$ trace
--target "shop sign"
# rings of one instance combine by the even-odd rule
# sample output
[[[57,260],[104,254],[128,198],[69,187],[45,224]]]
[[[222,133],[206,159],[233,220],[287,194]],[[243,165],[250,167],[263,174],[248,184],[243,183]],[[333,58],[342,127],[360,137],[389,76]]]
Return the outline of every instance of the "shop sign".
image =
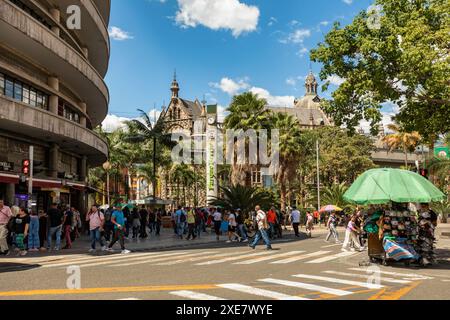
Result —
[[[12,162],[0,162],[0,171],[11,172],[14,170],[14,163]]]

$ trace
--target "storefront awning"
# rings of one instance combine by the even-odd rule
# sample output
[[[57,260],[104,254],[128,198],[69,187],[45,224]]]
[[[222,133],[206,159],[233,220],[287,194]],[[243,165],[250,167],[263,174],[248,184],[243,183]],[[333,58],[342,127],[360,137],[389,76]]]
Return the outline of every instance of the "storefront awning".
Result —
[[[61,181],[49,180],[39,179],[33,178],[33,189],[34,187],[45,188],[61,188],[62,186],[62,185]],[[27,180],[29,180],[28,178]]]
[[[0,183],[9,183],[18,184],[19,182],[19,176],[17,175],[12,174],[0,173]]]

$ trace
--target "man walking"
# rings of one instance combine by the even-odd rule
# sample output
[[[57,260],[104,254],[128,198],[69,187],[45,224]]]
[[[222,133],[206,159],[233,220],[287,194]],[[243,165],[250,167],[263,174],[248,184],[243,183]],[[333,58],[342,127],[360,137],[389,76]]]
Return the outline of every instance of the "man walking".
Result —
[[[293,210],[291,213],[291,220],[295,234],[296,237],[300,237],[299,231],[300,219],[300,213],[295,206],[294,208],[293,206]]]
[[[8,224],[12,216],[12,213],[10,208],[9,207],[4,205],[4,200],[0,198],[0,250],[1,250],[0,254],[4,255],[8,255],[9,253],[8,241],[7,240],[9,232],[8,228]]]
[[[73,229],[73,213],[68,205],[64,214],[63,223],[63,225],[66,243],[66,246],[62,248],[65,249],[71,249],[72,245],[71,237],[71,233]]]
[[[114,250],[112,248],[117,241],[120,241],[121,251],[122,254],[126,254],[130,253],[130,251],[125,249],[125,239],[124,241],[125,234],[124,236],[125,230],[125,221],[123,213],[120,208],[120,204],[116,206],[116,207],[112,214],[111,219],[112,222],[114,226],[114,236],[112,241],[109,245],[107,251],[113,252]]]
[[[139,211],[141,223],[140,238],[147,238],[148,235],[147,234],[146,228],[148,223],[148,212],[145,207],[145,205],[142,205],[141,210]]]
[[[184,230],[185,228],[186,218],[186,214],[180,205],[179,207],[178,205],[178,209],[175,213],[176,220],[177,226],[177,236],[181,239],[183,239]]]
[[[56,251],[60,250],[61,241],[62,225],[62,215],[61,211],[57,208],[57,204],[54,203],[48,211],[48,213],[47,213],[50,225],[50,227],[49,231],[47,235],[47,250],[50,250],[52,245],[52,239],[55,234],[56,236],[56,245],[54,249]]]
[[[275,232],[276,218],[277,220],[275,208],[273,205],[270,210],[269,210],[267,214],[267,218],[269,226],[269,236],[272,241],[275,237]]]
[[[105,222],[104,216],[100,211],[99,213],[97,206],[95,205],[93,206],[92,206],[91,210],[86,217],[86,221],[90,222],[89,223],[90,233],[91,247],[89,251],[91,253],[95,252],[96,250],[96,242],[98,241],[102,247],[102,251],[106,251],[106,246],[104,245],[103,240],[101,237],[101,229],[103,228],[104,220]]]
[[[337,226],[337,218],[335,212],[332,212],[327,222],[327,228],[329,231],[327,236],[326,237],[325,241],[328,242],[331,236],[333,236],[335,240],[336,244],[340,243],[338,237],[338,233],[336,228]]]
[[[255,248],[261,238],[263,239],[266,245],[266,249],[268,250],[272,250],[271,244],[268,235],[267,236],[268,225],[266,213],[262,210],[261,209],[259,205],[258,204],[255,208],[256,214],[256,220],[258,228],[254,241],[249,245],[252,249],[256,249]]]

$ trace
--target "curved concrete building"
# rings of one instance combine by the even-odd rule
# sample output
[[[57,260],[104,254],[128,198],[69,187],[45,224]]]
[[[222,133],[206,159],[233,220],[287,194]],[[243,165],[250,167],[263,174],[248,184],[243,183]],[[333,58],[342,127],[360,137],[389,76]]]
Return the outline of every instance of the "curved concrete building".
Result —
[[[110,0],[0,0],[0,194],[10,205],[17,204],[22,205],[27,193],[24,189],[22,170],[22,161],[28,158],[29,145],[34,146],[34,160],[40,162],[42,168],[33,177],[33,199],[37,209],[46,209],[49,203],[55,201],[65,204],[71,204],[84,211],[86,196],[86,181],[88,168],[101,165],[108,157],[107,143],[92,130],[104,120],[108,112],[109,92],[104,80],[108,66],[110,51],[108,28],[110,9]]]

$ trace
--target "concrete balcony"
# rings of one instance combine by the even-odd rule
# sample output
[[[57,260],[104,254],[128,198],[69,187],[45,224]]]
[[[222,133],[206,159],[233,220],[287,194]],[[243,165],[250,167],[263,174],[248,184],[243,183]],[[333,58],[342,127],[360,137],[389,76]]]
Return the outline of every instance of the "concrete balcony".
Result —
[[[78,52],[62,40],[50,30],[42,25],[33,18],[6,0],[0,0],[0,41],[20,53],[34,63],[60,79],[65,85],[73,90],[87,106],[87,113],[94,127],[101,123],[107,114],[109,98],[109,93],[106,85],[102,77],[92,65]]]
[[[81,30],[71,30],[83,44],[82,46],[88,48],[88,59],[91,63],[103,77],[105,76],[107,71],[110,51],[110,44],[107,23],[92,0],[49,0],[54,6],[60,8],[61,12],[61,20],[60,25],[67,30],[66,21],[67,17],[66,8],[74,4],[79,6],[81,10]]]
[[[98,10],[102,16],[104,20],[107,25],[109,24],[110,13],[111,5],[111,0],[93,0]]]
[[[21,135],[41,140],[46,143],[56,143],[64,150],[72,152],[79,155],[87,155],[90,166],[98,166],[105,162],[108,156],[108,147],[106,142],[94,132],[76,123],[42,109],[34,107],[15,101],[0,95],[0,129]]]

